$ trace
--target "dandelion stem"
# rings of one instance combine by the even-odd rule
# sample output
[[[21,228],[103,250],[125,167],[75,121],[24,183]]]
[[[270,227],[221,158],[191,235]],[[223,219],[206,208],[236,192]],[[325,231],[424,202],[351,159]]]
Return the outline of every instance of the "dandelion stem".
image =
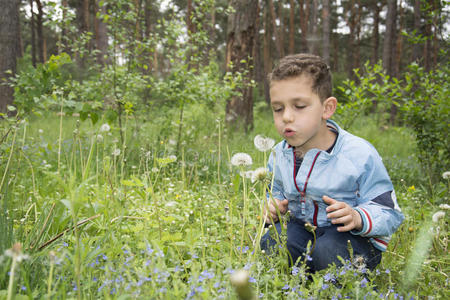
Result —
[[[60,172],[61,151],[62,137],[62,132],[63,108],[63,98],[61,98],[60,118],[59,129],[58,149],[58,175]]]
[[[13,297],[13,288],[14,278],[17,261],[16,255],[13,255],[12,259],[12,263],[10,271],[10,276],[9,280],[8,289],[7,300],[11,300]]]

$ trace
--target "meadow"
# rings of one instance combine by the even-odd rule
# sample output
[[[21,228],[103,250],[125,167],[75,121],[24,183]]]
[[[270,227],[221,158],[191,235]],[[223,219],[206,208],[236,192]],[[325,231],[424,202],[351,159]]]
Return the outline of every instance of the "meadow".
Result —
[[[0,299],[134,299],[237,299],[237,294],[229,278],[239,270],[247,270],[253,296],[263,299],[424,299],[448,299],[448,211],[449,179],[442,179],[431,192],[416,154],[416,142],[412,131],[405,127],[378,126],[371,116],[360,117],[352,124],[350,131],[368,140],[378,149],[392,178],[405,220],[391,241],[380,265],[372,272],[356,261],[345,261],[342,268],[333,267],[314,274],[308,274],[302,264],[291,268],[285,251],[271,256],[261,252],[258,242],[264,229],[261,216],[265,189],[269,177],[250,178],[248,171],[265,166],[270,151],[259,151],[254,144],[255,135],[262,135],[280,142],[271,120],[271,112],[262,104],[255,111],[255,128],[246,134],[226,129],[223,112],[209,110],[201,104],[191,104],[186,106],[182,132],[170,112],[127,115],[124,119],[122,136],[117,122],[109,124],[102,118],[94,125],[88,120],[82,121],[76,116],[64,116],[51,112],[25,118],[2,128],[2,149],[1,180],[3,213],[0,222]],[[251,166],[233,166],[230,159],[238,152],[248,153],[252,158]],[[283,250],[283,235],[280,244]]]

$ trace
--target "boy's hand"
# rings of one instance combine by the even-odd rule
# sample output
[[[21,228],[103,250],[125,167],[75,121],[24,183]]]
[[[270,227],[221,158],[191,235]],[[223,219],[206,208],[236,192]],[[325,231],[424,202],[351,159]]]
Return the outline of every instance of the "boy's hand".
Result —
[[[340,226],[336,229],[340,232],[344,232],[349,231],[354,229],[358,230],[362,230],[362,222],[360,214],[346,203],[344,202],[338,201],[327,196],[323,196],[324,202],[329,205],[326,209],[327,214],[327,218],[331,219],[331,224],[343,224],[343,226]]]
[[[265,216],[265,222],[267,223],[271,223],[271,217],[274,222],[277,222],[278,220],[277,210],[275,206],[276,204],[278,207],[279,212],[280,210],[280,214],[284,214],[287,212],[288,206],[288,202],[290,202],[286,199],[282,200],[274,199],[269,201],[268,206],[268,213],[267,210],[267,205],[264,209],[263,215]]]

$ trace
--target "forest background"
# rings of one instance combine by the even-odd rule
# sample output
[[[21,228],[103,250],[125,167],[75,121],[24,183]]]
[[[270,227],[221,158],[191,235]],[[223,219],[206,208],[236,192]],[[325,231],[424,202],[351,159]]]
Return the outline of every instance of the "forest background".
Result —
[[[448,285],[447,217],[450,168],[448,63],[449,1],[397,0],[380,1],[346,0],[337,1],[207,0],[77,0],[0,0],[0,124],[1,181],[0,254],[0,295],[89,297],[124,295],[155,295],[159,298],[182,297],[235,297],[228,278],[235,269],[246,268],[252,276],[254,292],[267,298],[311,296],[366,295],[389,298],[398,295],[422,296],[434,293],[445,298]],[[338,123],[372,142],[381,153],[399,195],[399,202],[407,217],[377,273],[356,280],[337,268],[332,277],[321,274],[305,280],[304,270],[289,270],[284,256],[265,261],[257,251],[260,223],[260,183],[244,178],[246,169],[229,166],[231,156],[239,151],[251,152],[255,165],[265,166],[266,155],[250,149],[255,135],[260,134],[279,140],[272,125],[266,76],[282,56],[306,51],[324,57],[333,72],[334,94],[340,103],[336,117]],[[23,252],[30,256],[18,269]],[[36,278],[35,273],[42,269],[44,276]],[[132,259],[134,268],[124,268]],[[269,266],[281,265],[282,272]],[[226,260],[216,262],[226,252]],[[263,276],[269,270],[273,276]]]

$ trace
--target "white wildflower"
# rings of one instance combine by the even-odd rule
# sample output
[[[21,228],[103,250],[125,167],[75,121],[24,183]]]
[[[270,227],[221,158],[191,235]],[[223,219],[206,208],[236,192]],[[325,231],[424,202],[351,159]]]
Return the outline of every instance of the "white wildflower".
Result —
[[[103,136],[100,134],[99,133],[96,137],[98,143],[104,142],[103,141]]]
[[[110,127],[109,124],[105,123],[102,125],[101,124],[100,131],[101,132],[108,132],[110,131]]]
[[[247,166],[252,164],[252,159],[250,155],[246,153],[236,153],[231,159],[231,164],[235,166]]]
[[[256,148],[260,151],[264,152],[270,150],[274,146],[275,142],[273,139],[266,137],[265,137],[261,135],[257,135],[254,139],[254,144]]]
[[[18,262],[22,262],[21,261],[29,258],[30,257],[26,254],[22,253],[22,245],[19,243],[15,243],[12,248],[5,251],[4,255],[8,256],[14,259]]]
[[[121,152],[121,150],[117,148],[113,150],[112,155],[115,156],[119,156]]]
[[[240,175],[241,177],[251,179],[253,175],[253,171],[240,171]]]
[[[171,155],[167,158],[172,162],[173,162],[177,161],[177,157],[175,155]]]
[[[150,170],[154,173],[156,173],[160,170],[158,168],[154,167]]]
[[[168,143],[169,145],[173,145],[173,146],[177,144],[176,140],[170,139],[169,138]]]
[[[447,171],[442,174],[443,179],[450,179],[450,171]]]
[[[445,216],[445,212],[443,211],[439,211],[435,213],[434,213],[432,217],[432,221],[436,223],[440,221],[438,220]]]
[[[209,170],[209,168],[206,164],[202,169],[202,171],[206,171],[205,172]]]
[[[446,204],[440,204],[439,207],[441,209],[447,210],[450,209],[450,205]]]
[[[41,134],[43,134],[44,131],[41,129],[40,129],[37,131]]]
[[[259,181],[263,181],[265,180],[268,173],[268,169],[264,167],[260,167],[253,171],[251,179],[252,182]]]

